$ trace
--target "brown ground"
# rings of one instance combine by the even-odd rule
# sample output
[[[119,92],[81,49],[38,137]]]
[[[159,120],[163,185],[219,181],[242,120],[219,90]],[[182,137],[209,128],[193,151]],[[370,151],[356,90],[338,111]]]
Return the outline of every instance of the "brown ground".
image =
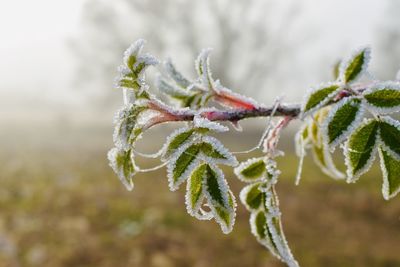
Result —
[[[239,203],[238,218],[233,232],[228,235],[223,235],[214,221],[197,221],[185,213],[183,189],[176,193],[168,191],[164,170],[136,177],[135,189],[131,192],[126,191],[107,165],[105,154],[110,144],[110,133],[101,129],[53,130],[46,139],[41,132],[17,131],[3,131],[0,137],[4,141],[0,153],[0,266],[82,267],[87,266],[105,267],[148,266],[172,267],[187,266],[225,266],[234,267],[283,266],[258,244],[249,232],[248,214]],[[293,177],[297,164],[292,154],[279,162],[283,173],[278,188],[280,196],[285,230],[294,254],[302,266],[310,267],[317,266],[400,266],[400,197],[388,202],[384,201],[380,193],[381,175],[377,169],[364,176],[355,186],[335,181],[325,176],[308,159],[301,185],[297,187],[293,185]],[[242,185],[228,170],[226,174],[232,187],[237,194]],[[226,141],[227,146],[232,143],[232,138]],[[88,140],[89,134],[97,134]]]

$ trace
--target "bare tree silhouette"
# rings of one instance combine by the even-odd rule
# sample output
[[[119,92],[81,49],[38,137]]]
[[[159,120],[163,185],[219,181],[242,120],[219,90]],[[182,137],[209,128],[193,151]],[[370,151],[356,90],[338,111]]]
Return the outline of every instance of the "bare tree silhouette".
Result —
[[[289,58],[291,52],[289,39],[291,31],[299,13],[299,6],[296,1],[283,5],[275,0],[252,0],[246,1],[208,0],[204,1],[156,0],[149,1],[131,0],[100,1],[90,0],[85,6],[80,36],[73,43],[78,66],[77,77],[79,88],[91,88],[91,96],[95,97],[93,102],[104,106],[105,101],[112,108],[111,102],[119,98],[118,94],[113,94],[112,83],[118,65],[120,56],[133,40],[140,38],[147,39],[151,50],[158,51],[161,59],[172,54],[178,59],[177,65],[185,73],[192,73],[192,61],[200,51],[201,47],[214,47],[212,63],[215,76],[226,86],[256,96],[265,95],[264,88],[278,79],[282,62]]]

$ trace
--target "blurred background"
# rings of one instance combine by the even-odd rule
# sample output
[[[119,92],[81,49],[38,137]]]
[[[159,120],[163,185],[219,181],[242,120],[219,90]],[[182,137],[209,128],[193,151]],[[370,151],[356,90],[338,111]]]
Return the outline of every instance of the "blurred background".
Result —
[[[136,176],[134,192],[127,192],[107,165],[106,152],[112,145],[112,116],[121,103],[121,92],[113,88],[113,81],[124,50],[139,37],[148,40],[145,50],[162,59],[170,56],[182,72],[194,78],[194,59],[203,47],[213,47],[211,66],[215,77],[226,86],[270,105],[278,95],[288,102],[299,102],[309,87],[332,79],[332,66],[342,57],[361,45],[370,44],[373,50],[372,74],[379,79],[393,79],[400,66],[400,0],[284,0],[259,0],[239,1],[213,0],[195,1],[173,0],[57,0],[15,0],[0,2],[0,260],[0,266],[117,266],[242,266],[283,266],[258,244],[249,232],[248,214],[239,203],[236,227],[230,235],[224,236],[215,222],[198,221],[186,214],[183,191],[168,192],[165,170]],[[380,193],[381,175],[376,167],[355,185],[334,181],[322,174],[308,157],[301,186],[295,187],[293,182],[297,164],[293,151],[293,128],[289,128],[281,142],[287,156],[279,161],[283,173],[278,187],[286,233],[294,254],[302,266],[400,266],[400,201],[396,198],[389,202],[384,201]],[[264,121],[255,119],[252,123],[245,122],[246,131],[222,137],[222,141],[234,151],[251,148],[260,136]],[[155,151],[171,127],[154,130],[140,145],[143,151]],[[242,185],[227,168],[226,173],[234,191],[238,193]],[[156,162],[140,161],[143,166],[153,166]]]

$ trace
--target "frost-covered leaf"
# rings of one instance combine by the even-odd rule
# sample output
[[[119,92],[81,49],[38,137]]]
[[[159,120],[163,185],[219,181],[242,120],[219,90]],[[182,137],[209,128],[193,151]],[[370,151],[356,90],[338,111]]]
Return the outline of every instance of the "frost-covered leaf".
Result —
[[[345,155],[345,160],[347,168],[347,182],[355,182],[359,177],[359,176],[368,171],[374,160],[376,152],[377,140],[377,136],[378,132],[379,124],[376,120],[367,120],[352,133],[345,145],[344,151]]]
[[[180,100],[185,99],[192,96],[193,94],[187,90],[184,89],[176,86],[176,85],[171,84],[166,80],[163,77],[159,76],[156,80],[156,86],[160,92],[161,92],[166,95]]]
[[[245,182],[256,182],[266,178],[267,176],[267,172],[266,165],[263,158],[251,158],[246,161],[241,163],[239,166],[234,169],[235,174],[237,175],[239,179]]]
[[[345,178],[344,174],[336,168],[331,155],[328,148],[325,144],[320,145],[322,146],[314,145],[312,146],[312,150],[314,158],[314,160],[316,163],[325,174],[335,179],[341,179]]]
[[[164,146],[163,151],[164,151],[162,155],[163,159],[166,159],[172,155],[181,145],[190,140],[195,130],[191,128],[184,127],[179,129],[175,131],[168,137]]]
[[[182,88],[187,89],[191,84],[191,82],[186,78],[176,69],[174,65],[170,59],[168,59],[165,63],[165,69],[169,76],[174,80],[176,84]]]
[[[340,76],[342,81],[346,83],[349,83],[357,81],[364,73],[367,70],[370,59],[371,50],[368,46],[363,48],[359,49],[352,54],[348,60],[342,63],[340,70]]]
[[[380,162],[381,160],[381,167],[383,175],[383,181],[382,192],[385,199],[388,200],[393,197],[397,195],[400,191],[400,160],[394,157],[389,153],[383,149],[379,147]]]
[[[294,258],[289,247],[285,236],[282,228],[281,219],[281,214],[279,210],[279,201],[277,196],[275,190],[271,190],[268,194],[265,202],[266,204],[266,217],[267,229],[273,244],[273,249],[272,251],[274,255],[277,250],[277,256],[280,260],[284,262],[290,267],[298,267],[298,263]]]
[[[212,90],[214,89],[214,81],[211,74],[210,66],[209,61],[209,57],[211,50],[212,49],[203,49],[200,53],[195,63],[196,67],[196,69],[200,78],[201,82],[207,89]]]
[[[380,123],[379,122],[380,137],[382,144],[386,147],[400,159],[400,123],[397,121],[389,117],[382,117]]]
[[[186,202],[188,213],[193,216],[197,215],[202,203],[204,196],[204,181],[207,169],[207,164],[202,164],[193,171],[188,180],[187,187],[186,198]]]
[[[213,214],[216,221],[220,224],[222,231],[226,234],[232,231],[233,226],[235,218],[235,209],[236,203],[233,195],[230,191],[227,183],[221,170],[216,166],[211,164],[207,164],[206,166],[204,186],[205,186],[205,195],[208,201],[208,204]]]
[[[235,157],[229,151],[227,148],[225,148],[221,142],[215,138],[210,136],[205,136],[200,140],[202,140],[202,144],[199,144],[203,157],[201,157],[204,161],[211,162],[215,164],[222,164],[230,166],[234,166],[238,163]]]
[[[229,128],[217,122],[211,121],[205,118],[199,116],[195,116],[193,121],[196,128],[202,129],[202,128],[210,130],[216,132],[225,132],[229,131]]]
[[[308,132],[307,133],[311,142],[319,146],[322,145],[323,139],[322,137],[323,133],[323,127],[326,122],[328,116],[331,109],[330,107],[326,107],[319,110],[314,114],[313,118],[310,119],[309,122]]]
[[[260,211],[253,212],[251,213],[250,220],[251,231],[253,235],[257,238],[257,241],[266,247],[275,257],[280,258],[279,253],[272,239],[272,235],[267,226],[267,218],[264,210],[258,210]]]
[[[123,60],[125,65],[132,70],[134,65],[137,63],[137,58],[141,52],[145,43],[145,40],[141,39],[139,39],[130,46],[124,53],[124,58]]]
[[[139,115],[147,109],[147,107],[138,105],[133,105],[131,104],[124,107],[119,111],[117,113],[114,120],[116,124],[113,137],[114,141],[116,147],[121,148],[119,149],[129,150],[134,142],[135,142],[142,132],[142,129],[138,126],[137,122]]]
[[[124,62],[125,66],[129,68],[132,72],[133,73],[137,75],[144,70],[147,66],[154,65],[158,64],[158,60],[154,57],[148,54],[141,54],[141,50],[142,50],[145,42],[143,39],[139,39],[128,48],[124,53]]]
[[[304,159],[306,155],[306,149],[309,144],[311,140],[309,132],[309,127],[307,123],[305,123],[296,134],[295,137],[295,149],[296,153],[299,158],[299,163],[297,171],[295,180],[295,184],[298,185],[300,181],[301,177]]]
[[[142,98],[149,99],[150,95],[148,91],[148,87],[145,83],[145,79],[144,74],[147,67],[158,64],[158,60],[153,56],[149,54],[142,54],[141,51],[145,42],[144,40],[140,39],[133,44],[125,51],[124,56],[123,65],[118,68],[118,72],[119,74],[115,82],[117,88],[124,88],[124,98],[125,104],[134,102],[133,100]],[[134,93],[127,93],[127,89]]]
[[[319,109],[329,103],[334,97],[340,89],[340,86],[336,84],[325,84],[320,86],[318,87],[320,88],[315,89],[307,96],[302,108],[303,118],[307,114],[309,114]]]
[[[197,156],[200,151],[200,146],[196,143],[190,142],[179,147],[176,152],[172,155],[170,160],[167,166],[168,177],[170,190],[174,191],[177,190],[180,184],[186,180],[195,168],[199,165],[199,161],[197,158]]]
[[[354,98],[349,97],[342,100],[338,103],[332,108],[328,117],[325,122],[324,127],[324,134],[331,149],[333,149],[336,145],[345,140],[348,136],[359,124],[361,120],[364,113],[364,110],[361,104],[361,100]]]
[[[116,148],[112,148],[108,153],[108,157],[109,163],[111,167],[118,176],[123,184],[129,191],[133,189],[134,185],[133,186],[132,178],[136,172],[137,168],[134,163],[133,155],[130,150],[127,151]]]
[[[265,200],[263,196],[264,192],[260,191],[259,187],[262,183],[254,183],[244,187],[240,193],[240,197],[241,201],[249,211],[254,211],[259,209],[263,204],[264,200]]]
[[[400,110],[400,83],[388,82],[373,86],[364,92],[364,97],[367,103],[371,109],[375,110],[381,114],[384,114],[396,112]]]

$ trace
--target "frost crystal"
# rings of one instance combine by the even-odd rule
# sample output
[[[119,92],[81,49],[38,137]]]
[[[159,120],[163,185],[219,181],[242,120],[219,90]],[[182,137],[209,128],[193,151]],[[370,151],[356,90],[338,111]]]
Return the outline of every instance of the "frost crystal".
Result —
[[[171,59],[167,59],[165,63],[164,62],[165,69],[170,77],[176,82],[176,84],[183,88],[186,88],[190,86],[191,84],[191,82],[187,79],[178,71],[177,70],[172,62],[172,60]]]
[[[220,124],[221,123],[214,122],[200,116],[195,116],[193,121],[196,128],[204,128],[208,129],[212,131],[219,132],[225,132],[229,131],[229,128]]]
[[[128,151],[120,150],[117,148],[112,148],[108,153],[108,158],[110,166],[118,176],[120,180],[126,188],[130,191],[133,189],[134,185],[132,181],[132,178],[138,169],[134,162],[133,154]]]
[[[365,109],[363,104],[354,102],[357,98],[349,97],[340,101],[331,109],[327,118],[324,122],[322,126],[323,138],[324,145],[327,145],[329,142],[329,149],[333,152],[336,146],[347,138],[349,134],[353,132],[360,124],[364,114]],[[329,131],[330,125],[335,117],[336,117],[339,110],[346,105],[350,105],[354,107],[359,106],[356,112],[354,120],[348,125],[344,125],[345,127],[341,133],[333,140],[329,140]],[[333,125],[332,127],[337,129],[339,126]]]
[[[361,47],[353,52],[350,57],[346,60],[342,61],[339,68],[339,80],[343,82],[351,84],[355,82],[367,71],[368,65],[371,59],[371,48],[367,46],[368,47]],[[362,57],[360,62],[357,62],[360,56]]]
[[[222,158],[218,157],[212,157],[203,153],[201,153],[201,158],[205,161],[211,163],[218,164],[222,164],[230,166],[235,166],[238,164],[237,160],[221,142],[215,138],[210,136],[205,136],[201,138],[202,142],[204,142],[210,144],[212,148],[222,156]]]

